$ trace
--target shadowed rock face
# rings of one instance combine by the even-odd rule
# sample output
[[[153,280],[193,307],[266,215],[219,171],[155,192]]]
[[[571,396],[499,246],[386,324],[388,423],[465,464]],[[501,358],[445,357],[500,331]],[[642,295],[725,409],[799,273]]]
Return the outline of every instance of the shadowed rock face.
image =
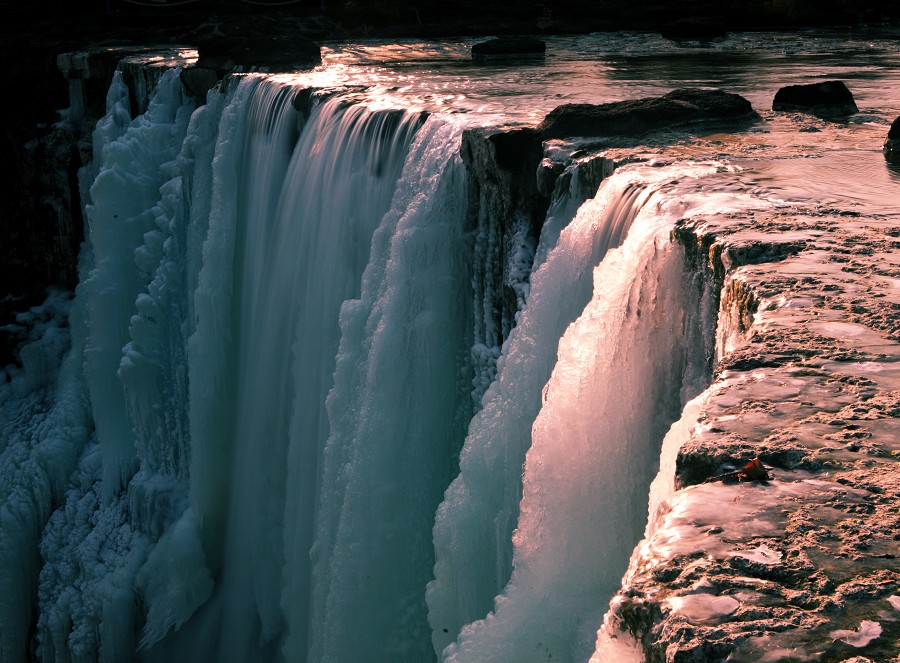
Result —
[[[622,136],[635,137],[654,131],[682,128],[698,124],[703,125],[738,124],[750,122],[758,118],[749,101],[738,95],[727,93],[720,90],[677,89],[661,97],[653,97],[598,105],[582,104],[569,104],[558,107],[549,113],[539,127],[543,140],[576,136]]]
[[[779,89],[774,98],[772,109],[776,111],[797,112],[809,113],[823,118],[847,116],[858,112],[858,108],[850,91],[842,81],[826,81],[808,85],[799,85],[787,86]]]
[[[892,162],[900,163],[900,116],[894,120],[888,133],[887,138],[884,144],[883,149],[886,158]]]

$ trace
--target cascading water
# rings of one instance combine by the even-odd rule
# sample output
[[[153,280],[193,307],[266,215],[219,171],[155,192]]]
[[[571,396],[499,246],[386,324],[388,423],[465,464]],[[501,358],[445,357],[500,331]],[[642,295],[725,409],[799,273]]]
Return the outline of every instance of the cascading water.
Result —
[[[466,381],[461,366],[469,348],[464,229],[466,207],[465,174],[458,156],[459,129],[435,119],[419,132],[392,206],[375,235],[370,263],[364,275],[361,300],[345,302],[340,316],[342,335],[334,388],[327,401],[332,429],[325,452],[314,557],[314,597],[310,661],[383,660],[428,660],[432,656],[423,592],[434,565],[431,538],[434,513],[453,471],[453,457],[461,445],[465,427]]]
[[[208,418],[232,417],[228,437],[216,439],[220,449],[232,449],[232,468],[214,479],[227,491],[227,512],[219,516],[222,522],[220,599],[223,616],[219,660],[246,660],[261,642],[276,648],[285,627],[280,605],[286,557],[292,562],[286,572],[293,577],[308,577],[308,551],[311,545],[319,455],[326,433],[324,406],[339,338],[336,313],[344,300],[357,295],[373,231],[388,208],[410,141],[420,123],[420,115],[384,111],[374,112],[333,99],[317,106],[297,139],[297,111],[291,105],[296,89],[261,83],[247,122],[250,134],[243,159],[250,159],[238,196],[232,312],[232,393],[213,405]],[[293,596],[308,596],[307,589]]]
[[[566,330],[565,320],[536,327],[563,331],[551,375],[540,396],[540,405],[525,413],[534,423],[516,422],[519,451],[501,434],[471,436],[461,464],[463,469],[441,509],[439,523],[456,537],[455,546],[447,546],[447,568],[463,570],[474,563],[469,548],[479,543],[474,559],[503,559],[483,542],[489,537],[506,542],[516,495],[502,501],[466,488],[465,479],[475,486],[486,484],[498,463],[525,460],[518,520],[511,538],[512,573],[489,614],[481,618],[465,613],[450,625],[465,624],[455,642],[442,652],[446,661],[583,660],[591,654],[598,625],[643,528],[647,489],[656,469],[661,439],[682,405],[681,390],[698,391],[708,370],[704,339],[693,330],[703,328],[685,312],[699,310],[677,249],[667,242],[670,225],[686,209],[657,189],[672,179],[709,173],[712,167],[696,166],[652,171],[619,171],[606,181],[596,199],[581,209],[533,278],[532,298],[519,330],[524,339],[528,314],[538,315],[541,299],[547,296],[551,315],[557,315],[560,289],[578,281],[578,270],[592,275],[593,295]],[[452,575],[451,609],[486,608],[469,597],[483,575],[502,582],[499,572]],[[604,245],[625,218],[632,226],[622,247],[592,262],[592,244]],[[512,339],[499,381],[487,395],[486,419],[490,419],[490,397],[502,388],[504,371],[515,370]],[[466,520],[487,520],[472,529]],[[452,521],[454,510],[462,514],[462,523]],[[435,584],[443,580],[440,563]],[[525,358],[536,350],[523,347]],[[475,459],[470,468],[466,451]]]
[[[83,280],[71,309],[72,346],[58,374],[40,369],[40,380],[10,379],[2,386],[4,426],[0,574],[4,596],[0,645],[4,661],[20,660],[29,647],[41,661],[195,660],[226,661],[481,661],[588,660],[598,626],[646,520],[647,494],[666,429],[709,374],[712,282],[685,272],[683,256],[667,239],[672,222],[695,205],[668,184],[716,173],[718,164],[634,165],[618,170],[583,206],[575,164],[554,192],[531,272],[516,292],[517,318],[500,352],[496,378],[477,405],[472,403],[474,329],[487,308],[473,302],[471,177],[459,155],[465,123],[459,118],[369,107],[347,92],[306,92],[294,81],[256,75],[236,77],[195,110],[173,71],[163,75],[145,114],[130,118],[125,84],[117,77],[94,141],[99,163],[90,169],[90,239],[83,251]],[[26,368],[59,356],[66,341],[52,324],[31,348]],[[10,413],[37,398],[28,423]],[[28,640],[35,594],[37,618],[32,642]]]
[[[567,326],[580,314],[592,294],[592,270],[612,248],[619,246],[651,191],[632,178],[619,177],[602,188],[597,198],[582,206],[574,222],[565,230],[556,247],[556,233],[543,237],[538,250],[550,253],[545,263],[532,275],[529,302],[505,344],[498,365],[498,376],[483,398],[483,409],[473,418],[460,460],[460,473],[448,490],[438,513],[434,536],[437,555],[434,580],[429,586],[427,596],[435,650],[440,652],[456,638],[462,626],[485,616],[508,580],[512,563],[512,535],[518,518],[522,466],[531,441],[531,428],[542,404],[541,393],[557,360],[556,346]],[[566,215],[567,190],[550,211],[551,218]],[[556,218],[555,222],[564,227],[568,219]]]

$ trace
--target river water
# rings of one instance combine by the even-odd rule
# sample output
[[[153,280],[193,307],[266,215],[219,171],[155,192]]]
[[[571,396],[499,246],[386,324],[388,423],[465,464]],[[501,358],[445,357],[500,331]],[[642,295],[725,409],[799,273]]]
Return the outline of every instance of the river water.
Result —
[[[879,152],[890,122],[900,114],[900,45],[895,38],[833,32],[800,33],[730,33],[728,37],[707,42],[671,40],[645,33],[605,33],[565,37],[547,37],[546,57],[482,63],[472,62],[469,50],[475,39],[428,42],[409,40],[391,43],[363,42],[324,45],[322,65],[299,79],[315,86],[344,85],[366,86],[358,95],[374,106],[415,107],[435,112],[466,114],[471,125],[537,124],[552,108],[565,103],[603,103],[663,94],[677,87],[720,88],[746,97],[763,119],[748,135],[703,145],[708,151],[731,156],[756,175],[746,176],[746,182],[766,186],[784,200],[817,201],[827,205],[846,204],[864,213],[900,213],[900,170],[887,166]],[[771,112],[772,100],[779,87],[824,81],[843,80],[851,91],[861,112],[843,122],[829,122],[802,115]]]

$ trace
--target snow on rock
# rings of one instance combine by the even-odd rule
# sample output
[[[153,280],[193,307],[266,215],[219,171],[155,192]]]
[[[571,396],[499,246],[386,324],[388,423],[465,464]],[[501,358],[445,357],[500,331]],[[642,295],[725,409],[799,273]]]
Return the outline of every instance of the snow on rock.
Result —
[[[846,660],[859,653],[878,661],[897,657],[900,625],[884,607],[900,608],[896,534],[900,521],[895,505],[900,498],[900,438],[896,435],[900,413],[900,301],[895,284],[900,272],[895,219],[853,213],[852,224],[834,209],[786,206],[763,213],[694,216],[676,224],[677,240],[720,276],[723,285],[719,318],[718,364],[713,384],[697,401],[676,456],[673,471],[656,479],[676,488],[654,514],[599,635],[597,660],[603,661],[610,641],[634,639],[640,652],[629,660],[726,660],[732,663],[784,660]],[[723,482],[753,458],[759,458],[772,477],[767,481]],[[697,620],[699,601],[706,601],[713,621]],[[692,588],[698,584],[709,589],[701,600]]]
[[[877,622],[864,619],[856,630],[836,630],[829,633],[833,638],[858,648],[864,647],[874,640],[880,637],[882,633],[882,626]]]

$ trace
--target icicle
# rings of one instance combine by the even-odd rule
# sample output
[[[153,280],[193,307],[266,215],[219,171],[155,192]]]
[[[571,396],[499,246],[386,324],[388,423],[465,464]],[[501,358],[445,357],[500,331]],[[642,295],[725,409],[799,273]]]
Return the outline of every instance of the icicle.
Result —
[[[146,114],[137,118],[123,135],[102,149],[102,167],[90,190],[91,202],[87,209],[94,266],[89,278],[81,287],[87,302],[89,333],[85,350],[85,365],[97,433],[104,448],[104,496],[108,501],[123,488],[136,469],[135,436],[127,411],[123,389],[116,375],[128,337],[129,313],[146,282],[134,261],[134,251],[143,244],[143,234],[154,229],[153,207],[159,199],[159,189],[166,177],[162,166],[177,157],[186,131],[191,107],[185,100],[175,70],[165,74]],[[117,104],[108,117],[114,119],[121,114]]]

